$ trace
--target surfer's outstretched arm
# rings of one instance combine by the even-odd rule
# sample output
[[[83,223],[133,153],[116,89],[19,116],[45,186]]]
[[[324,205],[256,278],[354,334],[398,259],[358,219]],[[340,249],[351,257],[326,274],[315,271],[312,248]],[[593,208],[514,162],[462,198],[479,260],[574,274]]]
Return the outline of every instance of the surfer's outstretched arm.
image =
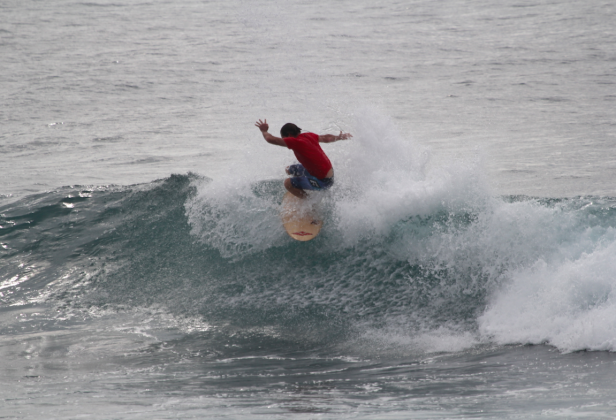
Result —
[[[349,133],[344,133],[341,131],[339,135],[325,134],[327,135],[319,135],[319,142],[326,143],[331,143],[340,140],[345,140],[350,138],[353,136]]]
[[[283,147],[287,147],[285,143],[282,138],[276,137],[268,133],[269,126],[266,119],[263,121],[259,119],[255,124],[261,132],[264,138],[268,143],[281,146]]]

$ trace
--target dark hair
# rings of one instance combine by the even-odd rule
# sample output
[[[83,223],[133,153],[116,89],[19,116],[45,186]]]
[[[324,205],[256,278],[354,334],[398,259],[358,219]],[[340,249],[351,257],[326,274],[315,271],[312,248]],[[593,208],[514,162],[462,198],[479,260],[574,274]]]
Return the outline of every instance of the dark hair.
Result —
[[[292,123],[288,123],[284,125],[281,127],[280,132],[282,138],[291,137],[296,137],[301,133],[301,129],[299,127]]]

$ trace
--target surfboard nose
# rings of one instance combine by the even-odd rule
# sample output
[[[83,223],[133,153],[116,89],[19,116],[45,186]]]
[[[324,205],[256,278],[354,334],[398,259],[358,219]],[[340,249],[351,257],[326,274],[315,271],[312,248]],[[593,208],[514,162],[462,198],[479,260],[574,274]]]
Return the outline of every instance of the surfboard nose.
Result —
[[[283,198],[281,216],[284,228],[289,235],[294,239],[300,241],[307,241],[313,239],[318,235],[323,224],[323,220],[318,220],[315,216],[316,209],[311,205],[295,196],[288,191]]]

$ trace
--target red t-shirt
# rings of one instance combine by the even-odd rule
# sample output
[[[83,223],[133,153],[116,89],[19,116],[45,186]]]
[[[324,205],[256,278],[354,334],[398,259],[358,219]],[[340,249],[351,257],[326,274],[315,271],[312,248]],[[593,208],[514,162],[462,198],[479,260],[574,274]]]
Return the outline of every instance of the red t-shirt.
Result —
[[[332,166],[330,161],[320,146],[319,141],[319,136],[313,133],[302,133],[297,137],[288,137],[283,139],[288,148],[293,150],[297,159],[311,175],[319,179],[325,178]]]

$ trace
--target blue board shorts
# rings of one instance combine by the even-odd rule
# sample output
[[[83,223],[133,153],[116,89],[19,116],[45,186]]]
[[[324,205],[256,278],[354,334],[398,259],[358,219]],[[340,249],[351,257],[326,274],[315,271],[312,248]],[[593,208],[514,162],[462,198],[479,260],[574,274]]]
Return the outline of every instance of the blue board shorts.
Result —
[[[317,191],[321,190],[325,190],[331,187],[334,182],[334,177],[319,179],[309,174],[309,172],[300,164],[295,164],[288,167],[287,171],[292,176],[291,180],[291,184],[296,188],[304,190],[313,190]]]

